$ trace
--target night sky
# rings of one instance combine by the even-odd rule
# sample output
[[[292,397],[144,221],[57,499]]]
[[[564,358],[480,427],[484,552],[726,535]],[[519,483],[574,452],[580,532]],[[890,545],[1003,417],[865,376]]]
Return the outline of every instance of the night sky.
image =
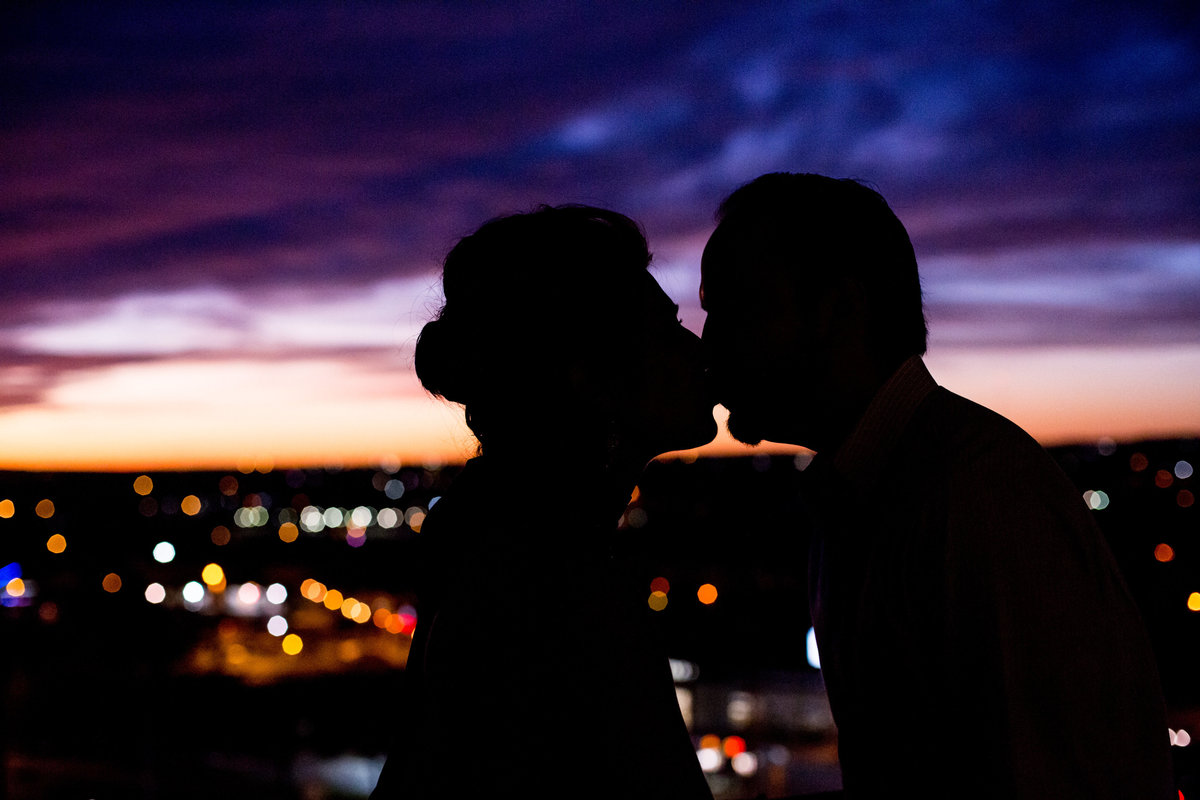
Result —
[[[767,170],[807,171],[868,180],[889,200],[914,240],[925,284],[932,337],[928,363],[939,382],[1011,416],[1045,442],[1200,433],[1200,17],[1185,4],[959,3],[553,3],[168,5],[121,9],[20,3],[1,12],[4,87],[0,147],[0,467],[228,466],[238,461],[285,464],[455,458],[471,448],[456,411],[424,395],[410,372],[412,339],[438,305],[438,261],[455,240],[489,217],[547,203],[583,202],[615,208],[643,222],[656,255],[658,277],[698,332],[698,259],[721,197]]]

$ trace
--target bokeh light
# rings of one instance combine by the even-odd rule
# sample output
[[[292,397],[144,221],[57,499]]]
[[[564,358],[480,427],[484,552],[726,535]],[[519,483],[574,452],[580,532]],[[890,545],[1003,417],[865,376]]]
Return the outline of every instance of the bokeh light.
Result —
[[[148,585],[144,594],[146,600],[152,604],[160,604],[165,600],[166,594],[165,589],[162,584],[156,582]]]
[[[1176,500],[1178,506],[1182,508],[1189,508],[1194,505],[1195,500],[1193,492],[1187,489],[1183,489],[1178,492]]]
[[[13,517],[15,513],[15,503],[10,499],[0,500],[0,518],[9,519]]]
[[[121,590],[122,584],[122,580],[118,574],[110,572],[102,579],[102,586],[105,591],[109,593],[115,593]]]
[[[661,591],[653,591],[648,598],[648,604],[651,609],[655,611],[662,611],[668,606],[668,598],[666,593]]]
[[[35,508],[35,512],[38,517],[45,519],[51,518],[55,513],[55,505],[52,500],[47,498],[38,502]]]
[[[1189,478],[1193,475],[1193,467],[1187,460],[1181,460],[1176,463],[1174,470],[1174,476],[1182,480]]]
[[[161,541],[153,547],[152,555],[155,560],[160,563],[169,563],[175,559],[176,551],[172,543],[165,541]]]
[[[1137,472],[1145,471],[1149,465],[1149,460],[1142,452],[1135,452],[1130,458],[1130,467],[1132,471]]]
[[[136,494],[143,496],[149,495],[153,490],[153,480],[147,475],[140,475],[133,481],[133,488]]]
[[[259,586],[251,581],[243,584],[238,588],[237,593],[238,601],[245,605],[253,605],[257,603],[262,595]]]
[[[341,609],[344,599],[340,591],[333,589],[326,592],[324,596],[323,603],[325,607],[332,611]]]
[[[1161,543],[1155,547],[1154,554],[1156,560],[1163,563],[1169,562],[1173,560],[1175,556],[1174,550],[1169,544]]]
[[[659,576],[653,579],[650,584],[650,588],[652,592],[657,592],[668,593],[670,588],[670,582],[664,577]]]
[[[202,584],[196,581],[189,581],[184,586],[182,590],[183,599],[188,603],[195,604],[201,603],[205,595],[205,590]]]
[[[54,554],[60,554],[64,552],[67,546],[66,538],[61,534],[53,534],[47,541],[46,546],[47,550]]]
[[[215,563],[210,563],[202,569],[201,577],[205,584],[211,588],[222,584],[225,580],[225,575],[222,567]]]
[[[286,618],[280,615],[274,615],[268,620],[267,629],[270,634],[277,637],[283,636],[287,631],[289,626]]]
[[[710,605],[714,603],[717,598],[718,594],[716,587],[712,583],[707,583],[698,588],[697,595],[700,602],[706,605]]]
[[[1187,599],[1187,605],[1188,609],[1194,612],[1200,611],[1200,592],[1192,592]]]
[[[278,532],[278,536],[280,540],[286,543],[291,543],[296,541],[299,534],[299,530],[297,526],[290,522],[285,522],[280,525]]]
[[[25,583],[22,578],[16,577],[8,581],[5,588],[7,594],[12,597],[20,597],[24,596],[26,589]]]
[[[266,590],[265,595],[268,602],[277,605],[284,603],[287,597],[287,590],[281,583],[273,583]]]
[[[189,494],[182,499],[180,503],[180,509],[186,516],[195,516],[202,510],[202,502],[195,494]]]
[[[303,646],[303,642],[300,636],[294,633],[289,633],[283,639],[281,645],[284,652],[289,655],[296,655],[301,652]]]
[[[218,525],[213,528],[210,537],[214,545],[223,546],[228,544],[231,538],[231,534],[228,528],[222,525]]]

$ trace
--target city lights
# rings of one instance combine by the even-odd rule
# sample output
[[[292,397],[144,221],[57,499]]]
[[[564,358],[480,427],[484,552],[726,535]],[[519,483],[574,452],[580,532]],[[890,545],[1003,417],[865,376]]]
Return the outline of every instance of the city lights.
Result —
[[[227,545],[231,538],[231,534],[228,528],[223,525],[218,525],[213,528],[210,535],[210,539],[214,545],[221,546]]]
[[[165,541],[161,541],[153,547],[152,555],[155,561],[165,564],[174,560],[176,553],[174,546],[169,542]]]
[[[196,581],[188,581],[182,589],[182,596],[185,602],[189,604],[200,604],[203,600],[205,596],[205,590],[203,585]]]
[[[202,506],[202,501],[195,495],[191,494],[184,497],[180,502],[180,509],[186,516],[194,516],[201,512]]]
[[[221,585],[225,582],[225,576],[223,568],[219,565],[215,563],[210,563],[203,568],[201,578],[208,587],[212,588]]]
[[[816,635],[815,628],[809,627],[806,637],[806,659],[810,666],[816,669],[821,669],[821,664]]]

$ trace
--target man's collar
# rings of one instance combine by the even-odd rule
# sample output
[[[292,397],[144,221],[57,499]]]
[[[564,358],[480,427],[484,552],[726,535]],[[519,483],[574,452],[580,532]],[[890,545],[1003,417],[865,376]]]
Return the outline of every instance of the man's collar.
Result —
[[[851,434],[842,444],[833,456],[833,468],[836,473],[853,483],[867,483],[875,476],[919,405],[937,385],[919,356],[911,356],[897,370],[879,389]]]

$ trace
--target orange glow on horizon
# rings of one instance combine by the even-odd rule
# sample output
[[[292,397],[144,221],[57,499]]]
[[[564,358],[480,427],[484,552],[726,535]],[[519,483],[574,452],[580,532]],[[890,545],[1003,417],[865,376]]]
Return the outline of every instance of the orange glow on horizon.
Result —
[[[308,468],[334,464],[348,468],[373,466],[386,459],[410,463],[461,463],[474,454],[476,443],[463,421],[461,408],[426,395],[410,371],[372,376],[331,359],[279,366],[254,364],[261,377],[243,362],[189,362],[182,359],[158,364],[97,369],[52,393],[42,405],[18,406],[0,413],[0,469],[36,471],[68,470],[133,473],[175,470],[232,470],[240,467]],[[933,348],[926,360],[937,382],[1012,419],[1045,445],[1093,442],[1104,436],[1120,441],[1200,436],[1200,345],[1158,348]],[[766,442],[754,449],[734,441],[724,428],[725,410],[717,406],[720,433],[713,442],[697,449],[663,454],[665,458],[799,452],[795,445]],[[174,380],[196,385],[245,385],[251,374],[257,382],[228,395],[198,392],[186,395],[172,388]],[[336,389],[313,392],[311,372]],[[279,403],[281,394],[312,398],[304,403]]]

